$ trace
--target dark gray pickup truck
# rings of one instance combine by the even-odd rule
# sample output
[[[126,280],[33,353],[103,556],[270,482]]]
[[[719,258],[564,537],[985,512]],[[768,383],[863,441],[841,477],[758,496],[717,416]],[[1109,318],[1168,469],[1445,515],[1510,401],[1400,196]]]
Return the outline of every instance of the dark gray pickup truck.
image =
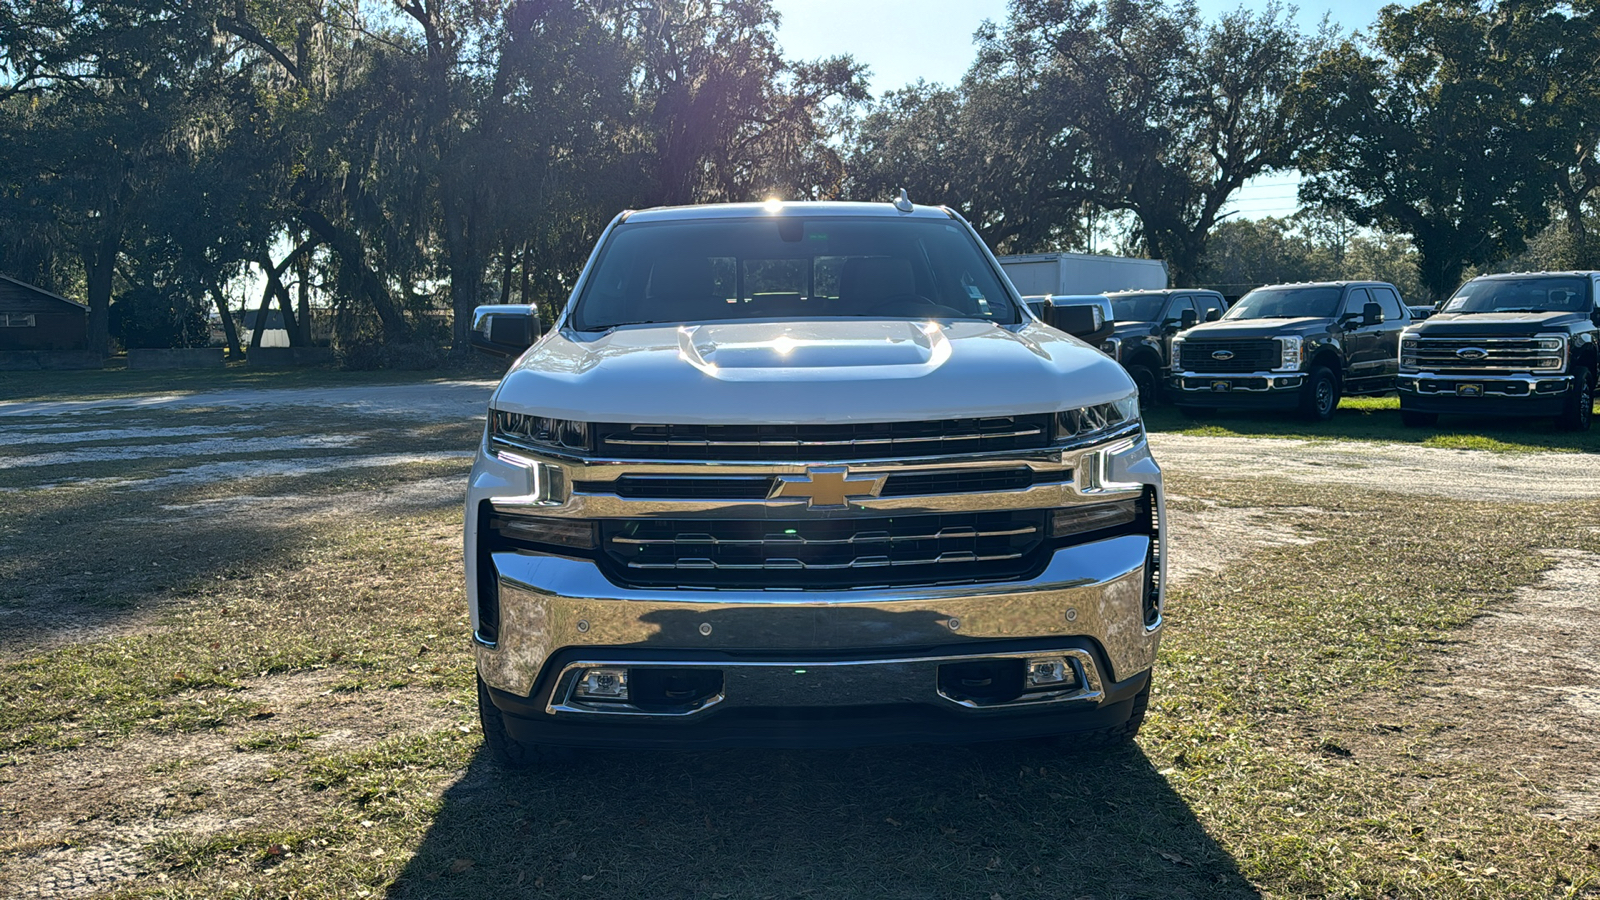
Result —
[[[1468,281],[1432,317],[1407,329],[1402,338],[1398,389],[1404,424],[1420,427],[1434,425],[1440,413],[1485,416],[1554,416],[1565,430],[1587,430],[1591,423],[1597,367],[1597,335],[1600,331],[1600,271],[1574,271],[1482,276]]]
[[[1343,394],[1382,394],[1395,389],[1400,334],[1413,320],[1394,285],[1380,282],[1323,282],[1266,286],[1247,293],[1216,322],[1202,323],[1173,338],[1169,395],[1173,403],[1189,414],[1203,416],[1220,408],[1297,410],[1310,420],[1325,421],[1333,415]]]

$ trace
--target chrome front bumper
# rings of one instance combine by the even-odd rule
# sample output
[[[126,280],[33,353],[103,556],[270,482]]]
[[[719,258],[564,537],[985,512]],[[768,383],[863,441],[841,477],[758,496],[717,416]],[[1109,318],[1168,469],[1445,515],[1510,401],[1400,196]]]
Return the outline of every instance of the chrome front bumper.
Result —
[[[1007,640],[1084,639],[1099,649],[1107,671],[1093,658],[1083,680],[1121,681],[1149,669],[1154,662],[1162,621],[1147,626],[1142,612],[1150,538],[1131,535],[1056,550],[1042,572],[1027,580],[996,583],[829,591],[656,590],[618,587],[590,561],[528,552],[494,553],[500,588],[500,623],[496,642],[476,644],[478,671],[490,688],[528,698],[557,652],[599,662],[619,650],[737,653],[760,664],[736,677],[747,680],[821,661],[847,665],[853,658],[876,659],[874,679],[887,674],[883,657],[898,648],[971,647],[972,656],[988,656],[986,646]],[[746,697],[774,700],[774,692],[754,688]],[[892,694],[897,677],[884,679],[881,689]]]
[[[1281,391],[1298,391],[1303,387],[1306,373],[1267,371],[1223,373],[1207,373],[1178,370],[1171,374],[1168,381],[1170,389],[1192,394],[1233,393],[1269,393]],[[1216,391],[1212,382],[1228,382],[1230,386],[1227,391]]]
[[[1534,399],[1556,397],[1566,394],[1572,383],[1572,376],[1560,374],[1542,375],[1439,375],[1427,373],[1406,373],[1397,377],[1397,391],[1425,396],[1479,396],[1512,399]],[[1477,391],[1464,394],[1459,391],[1459,385],[1473,385]]]

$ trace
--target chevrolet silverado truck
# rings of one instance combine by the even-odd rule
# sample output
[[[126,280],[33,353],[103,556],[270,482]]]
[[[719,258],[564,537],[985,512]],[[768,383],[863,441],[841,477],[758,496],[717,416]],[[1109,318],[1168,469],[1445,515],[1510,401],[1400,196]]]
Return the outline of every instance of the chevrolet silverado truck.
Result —
[[[892,204],[766,202],[623,212],[605,230],[553,327],[535,342],[529,307],[487,306],[474,314],[474,345],[518,357],[494,392],[468,487],[465,527],[466,580],[485,746],[504,766],[547,763],[569,747],[823,746],[1048,738],[1084,747],[1131,740],[1145,714],[1162,620],[1164,515],[1161,474],[1147,447],[1132,380],[1100,351],[1033,317],[967,222],[950,209],[902,201]],[[1085,334],[1104,326],[1096,315],[1082,321]]]
[[[1597,334],[1600,330],[1600,271],[1526,273],[1482,276],[1466,282],[1433,316],[1408,328],[1401,337],[1398,386],[1403,424],[1415,427],[1433,426],[1441,413],[1486,416],[1554,416],[1561,428],[1577,431],[1588,430],[1592,417],[1597,367]]]
[[[1129,291],[1106,294],[1112,306],[1115,325],[1112,335],[1100,344],[1100,349],[1121,364],[1139,387],[1141,406],[1153,406],[1159,398],[1165,373],[1170,369],[1172,341],[1176,335],[1202,321],[1209,322],[1219,320],[1227,307],[1224,297],[1215,291],[1188,289],[1168,289],[1155,291]]]
[[[1205,416],[1219,408],[1296,410],[1306,419],[1325,422],[1335,413],[1342,395],[1386,393],[1395,389],[1400,332],[1413,320],[1394,285],[1378,282],[1328,282],[1271,285],[1247,293],[1215,322],[1199,324],[1172,339],[1172,369],[1167,383],[1172,402],[1190,415]]]

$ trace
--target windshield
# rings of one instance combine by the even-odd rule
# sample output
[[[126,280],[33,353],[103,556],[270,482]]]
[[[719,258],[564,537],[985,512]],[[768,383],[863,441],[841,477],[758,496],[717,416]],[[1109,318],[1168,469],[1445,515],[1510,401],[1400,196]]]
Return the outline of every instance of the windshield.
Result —
[[[1136,321],[1145,322],[1154,321],[1162,309],[1165,299],[1164,294],[1136,294],[1132,295],[1110,297],[1115,319],[1118,323]]]
[[[622,224],[612,231],[574,308],[571,321],[577,330],[592,331],[632,324],[688,323],[742,319],[802,320],[829,317],[866,317],[900,319],[978,319],[1013,325],[1023,319],[971,233],[952,220],[771,217]]]
[[[1445,304],[1441,311],[1448,313],[1587,311],[1589,302],[1584,279],[1576,277],[1532,277],[1508,279],[1484,279],[1469,281]]]
[[[1335,317],[1339,307],[1342,289],[1336,286],[1261,288],[1247,294],[1225,312],[1222,318],[1228,320],[1263,318]]]

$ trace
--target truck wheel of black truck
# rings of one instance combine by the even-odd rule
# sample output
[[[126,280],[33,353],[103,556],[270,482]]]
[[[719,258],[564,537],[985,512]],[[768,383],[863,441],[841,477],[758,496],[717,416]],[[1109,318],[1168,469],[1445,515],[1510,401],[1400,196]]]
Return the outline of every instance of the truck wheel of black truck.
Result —
[[[1404,426],[1415,428],[1423,428],[1436,426],[1439,414],[1422,412],[1413,410],[1407,410],[1402,407],[1401,412],[1401,419]]]
[[[1566,407],[1558,418],[1558,424],[1562,429],[1570,431],[1587,431],[1591,424],[1594,400],[1594,372],[1588,365],[1579,365],[1573,369],[1574,387],[1568,397]]]
[[[1159,401],[1160,380],[1155,371],[1147,365],[1136,363],[1128,366],[1127,371],[1137,386],[1139,402],[1141,409],[1149,409],[1155,407]]]
[[[1312,421],[1325,422],[1331,419],[1338,407],[1340,396],[1339,382],[1335,373],[1325,366],[1317,366],[1311,370],[1301,398],[1300,410],[1303,417]]]
[[[525,743],[511,736],[506,728],[503,714],[493,703],[487,687],[480,676],[477,680],[478,709],[484,738],[484,746],[496,763],[508,770],[530,770],[545,767],[553,767],[570,759],[574,754],[567,748]]]

